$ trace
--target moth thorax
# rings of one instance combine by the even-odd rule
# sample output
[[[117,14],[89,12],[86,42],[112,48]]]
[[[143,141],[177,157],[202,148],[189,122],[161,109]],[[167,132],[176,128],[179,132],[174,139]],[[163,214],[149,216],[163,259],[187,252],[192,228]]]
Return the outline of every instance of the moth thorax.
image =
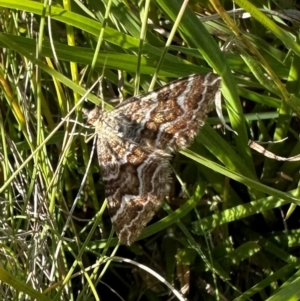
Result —
[[[115,119],[117,122],[117,135],[125,139],[134,140],[137,138],[137,132],[140,127],[140,125],[135,121],[133,121],[125,115],[122,114]]]

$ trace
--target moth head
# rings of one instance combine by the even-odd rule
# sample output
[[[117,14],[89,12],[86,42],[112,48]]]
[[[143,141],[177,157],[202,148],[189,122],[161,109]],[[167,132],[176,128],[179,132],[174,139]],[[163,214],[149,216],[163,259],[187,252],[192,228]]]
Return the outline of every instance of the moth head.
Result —
[[[102,110],[98,107],[97,106],[92,110],[87,112],[87,123],[91,125],[96,126],[96,124],[101,116],[102,116]]]

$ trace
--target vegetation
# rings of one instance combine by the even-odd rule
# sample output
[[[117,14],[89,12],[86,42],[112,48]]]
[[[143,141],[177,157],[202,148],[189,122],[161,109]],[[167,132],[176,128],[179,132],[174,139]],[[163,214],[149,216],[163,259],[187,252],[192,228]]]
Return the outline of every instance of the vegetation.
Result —
[[[232,1],[205,0],[139,1],[106,0],[41,2],[26,0],[0,0],[1,18],[0,46],[1,50],[0,81],[1,86],[0,119],[0,199],[1,203],[0,242],[0,291],[3,300],[181,300],[300,300],[299,251],[299,170],[300,162],[280,162],[250,149],[248,141],[280,141],[263,146],[269,151],[285,158],[300,154],[298,115],[300,111],[299,84],[300,49],[299,42],[299,12],[292,2],[286,1],[284,8],[276,2],[235,0],[232,12]],[[213,70],[223,77],[222,93],[224,97],[223,113],[234,132],[225,131],[216,113],[212,113],[191,147],[176,154],[173,159],[174,179],[173,191],[169,201],[144,230],[139,240],[130,247],[118,246],[108,215],[99,167],[94,153],[92,138],[88,143],[85,135],[94,131],[85,126],[84,111],[102,103],[106,110],[111,110],[121,97],[117,87],[123,82],[122,93],[124,98],[165,84],[176,78],[196,73],[204,74]]]

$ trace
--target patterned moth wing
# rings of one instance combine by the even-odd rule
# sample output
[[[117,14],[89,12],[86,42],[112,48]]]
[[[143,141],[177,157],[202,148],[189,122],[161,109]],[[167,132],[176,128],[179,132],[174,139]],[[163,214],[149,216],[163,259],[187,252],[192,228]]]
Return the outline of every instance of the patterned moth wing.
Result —
[[[151,219],[162,203],[165,197],[169,195],[170,187],[170,169],[168,165],[169,154],[161,150],[154,149],[141,146],[127,135],[131,130],[127,128],[129,125],[113,112],[104,112],[98,111],[98,118],[94,125],[96,126],[97,142],[97,151],[98,159],[102,172],[102,177],[105,188],[105,192],[107,199],[109,212],[112,223],[121,242],[128,245],[135,241],[141,231]]]
[[[140,96],[130,98],[119,105],[111,112],[104,112],[97,109],[89,114],[88,122],[95,125],[97,137],[97,154],[102,173],[111,221],[121,242],[128,245],[132,244],[137,238],[142,230],[159,208],[164,198],[170,194],[170,169],[167,162],[171,157],[169,153],[177,149],[186,147],[191,143],[199,128],[204,123],[207,113],[211,110],[216,93],[220,88],[221,78],[209,72],[206,76],[194,75],[174,81],[166,86]]]
[[[173,151],[182,148],[188,147],[197,133],[200,127],[204,123],[207,114],[213,107],[215,96],[220,87],[221,81],[221,77],[212,73],[209,73],[204,76],[197,74],[176,80],[165,86],[156,90],[140,96],[135,96],[128,99],[116,107],[114,114],[126,120],[127,124],[136,125],[135,129],[131,132],[131,139],[143,146],[152,147],[156,149],[169,150]]]

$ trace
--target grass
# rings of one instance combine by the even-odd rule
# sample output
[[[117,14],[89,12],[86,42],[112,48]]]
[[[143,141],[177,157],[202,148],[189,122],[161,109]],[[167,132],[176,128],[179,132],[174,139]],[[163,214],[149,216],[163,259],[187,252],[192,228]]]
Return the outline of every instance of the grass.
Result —
[[[0,122],[0,198],[1,203],[0,242],[0,292],[3,300],[171,300],[255,300],[300,300],[299,281],[299,162],[279,162],[249,149],[248,141],[286,141],[263,146],[279,156],[290,157],[300,153],[298,116],[299,110],[299,63],[298,24],[292,15],[298,9],[291,4],[279,8],[276,3],[235,0],[235,10],[230,13],[232,2],[204,1],[164,1],[97,1],[52,3],[51,7],[47,4],[26,0],[0,0],[1,18],[0,46],[1,50],[0,81],[1,87]],[[228,131],[224,134],[219,120],[213,111],[190,148],[173,155],[174,182],[171,201],[163,206],[154,219],[143,231],[138,241],[129,247],[119,246],[108,217],[101,175],[94,153],[92,140],[87,143],[84,134],[94,132],[82,126],[85,122],[83,109],[103,104],[106,110],[111,110],[117,102],[108,102],[110,98],[118,97],[119,74],[122,74],[124,98],[167,83],[174,79],[194,73],[204,74],[213,70],[223,77],[222,93],[225,101],[223,113],[236,134]],[[240,18],[245,11],[252,14],[247,18]],[[102,89],[99,94],[99,81],[100,76]]]

